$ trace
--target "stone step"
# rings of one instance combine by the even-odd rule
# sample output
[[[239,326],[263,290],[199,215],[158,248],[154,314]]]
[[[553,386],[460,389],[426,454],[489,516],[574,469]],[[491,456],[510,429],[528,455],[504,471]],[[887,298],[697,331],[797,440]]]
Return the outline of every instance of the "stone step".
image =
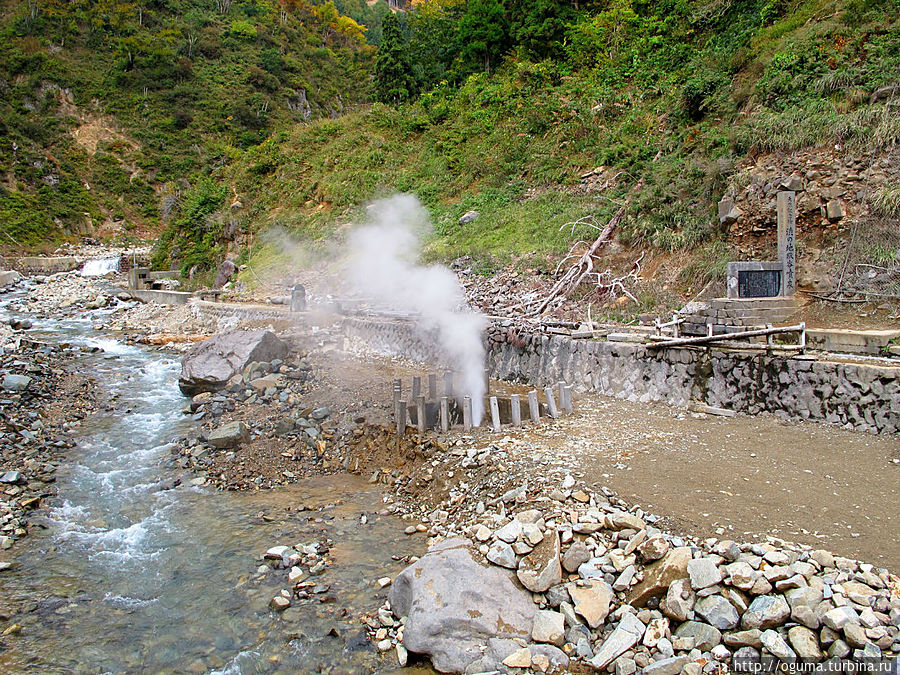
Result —
[[[771,297],[769,298],[757,298],[737,299],[719,298],[711,300],[709,303],[710,309],[758,309],[763,308],[767,309],[780,308],[797,308],[801,306],[802,302],[796,297]]]
[[[889,354],[893,343],[900,342],[900,329],[886,330],[858,330],[836,329],[807,329],[807,342],[812,348],[835,352],[869,354],[873,355],[884,354]]]

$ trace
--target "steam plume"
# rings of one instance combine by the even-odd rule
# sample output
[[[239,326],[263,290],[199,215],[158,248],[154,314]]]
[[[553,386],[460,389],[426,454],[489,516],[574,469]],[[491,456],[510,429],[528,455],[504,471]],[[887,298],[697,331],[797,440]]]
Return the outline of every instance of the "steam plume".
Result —
[[[348,277],[359,293],[370,297],[394,310],[417,314],[422,330],[437,335],[443,352],[453,364],[461,380],[459,384],[463,394],[472,397],[474,422],[480,422],[483,412],[485,354],[481,336],[487,323],[483,316],[466,309],[464,293],[455,275],[448,269],[439,265],[425,266],[418,263],[423,237],[432,229],[428,212],[414,196],[402,194],[374,202],[369,208],[369,224],[356,229],[348,236],[352,256]]]

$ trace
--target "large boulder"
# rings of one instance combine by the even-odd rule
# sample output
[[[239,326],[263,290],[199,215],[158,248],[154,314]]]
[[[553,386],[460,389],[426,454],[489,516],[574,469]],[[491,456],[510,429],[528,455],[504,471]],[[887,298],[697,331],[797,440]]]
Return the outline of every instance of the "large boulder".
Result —
[[[10,270],[0,270],[0,289],[18,282],[22,277],[19,272]]]
[[[405,570],[394,580],[389,595],[391,609],[399,617],[407,617],[403,635],[403,644],[408,651],[428,655],[438,672],[463,673],[472,662],[482,658],[484,645],[494,638],[505,640],[530,639],[536,610],[530,594],[516,585],[510,572],[497,567],[483,567],[470,554],[468,539],[454,538],[432,547],[427,554]]]
[[[179,386],[183,394],[192,397],[201,392],[214,392],[224,388],[232,377],[240,372],[250,363],[284,359],[290,347],[270,331],[262,330],[241,331],[236,330],[219,334],[192,347],[183,358]]]

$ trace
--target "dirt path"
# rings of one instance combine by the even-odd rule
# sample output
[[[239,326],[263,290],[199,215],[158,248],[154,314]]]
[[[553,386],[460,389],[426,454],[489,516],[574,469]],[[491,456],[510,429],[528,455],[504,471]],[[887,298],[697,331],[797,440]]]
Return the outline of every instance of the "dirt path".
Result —
[[[594,395],[577,398],[575,415],[527,434],[527,446],[548,448],[542,459],[580,469],[588,483],[609,486],[623,497],[672,522],[672,531],[740,540],[761,539],[769,535],[822,548],[896,570],[900,568],[900,467],[900,443],[896,437],[871,435],[818,424],[786,422],[769,415],[728,418],[699,415],[659,404],[642,405]]]

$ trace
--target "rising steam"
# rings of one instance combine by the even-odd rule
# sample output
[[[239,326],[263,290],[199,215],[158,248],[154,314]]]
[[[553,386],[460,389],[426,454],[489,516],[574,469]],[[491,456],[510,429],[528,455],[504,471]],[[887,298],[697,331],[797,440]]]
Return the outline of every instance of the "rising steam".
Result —
[[[430,218],[424,206],[412,195],[398,195],[374,202],[369,208],[369,224],[355,229],[349,236],[349,246],[352,253],[349,269],[349,278],[358,292],[394,310],[418,315],[422,331],[437,335],[443,352],[457,371],[461,392],[472,398],[474,422],[479,423],[483,413],[485,352],[481,337],[487,322],[483,316],[466,309],[464,293],[455,275],[448,269],[439,265],[425,266],[418,262],[423,238],[431,229]]]

